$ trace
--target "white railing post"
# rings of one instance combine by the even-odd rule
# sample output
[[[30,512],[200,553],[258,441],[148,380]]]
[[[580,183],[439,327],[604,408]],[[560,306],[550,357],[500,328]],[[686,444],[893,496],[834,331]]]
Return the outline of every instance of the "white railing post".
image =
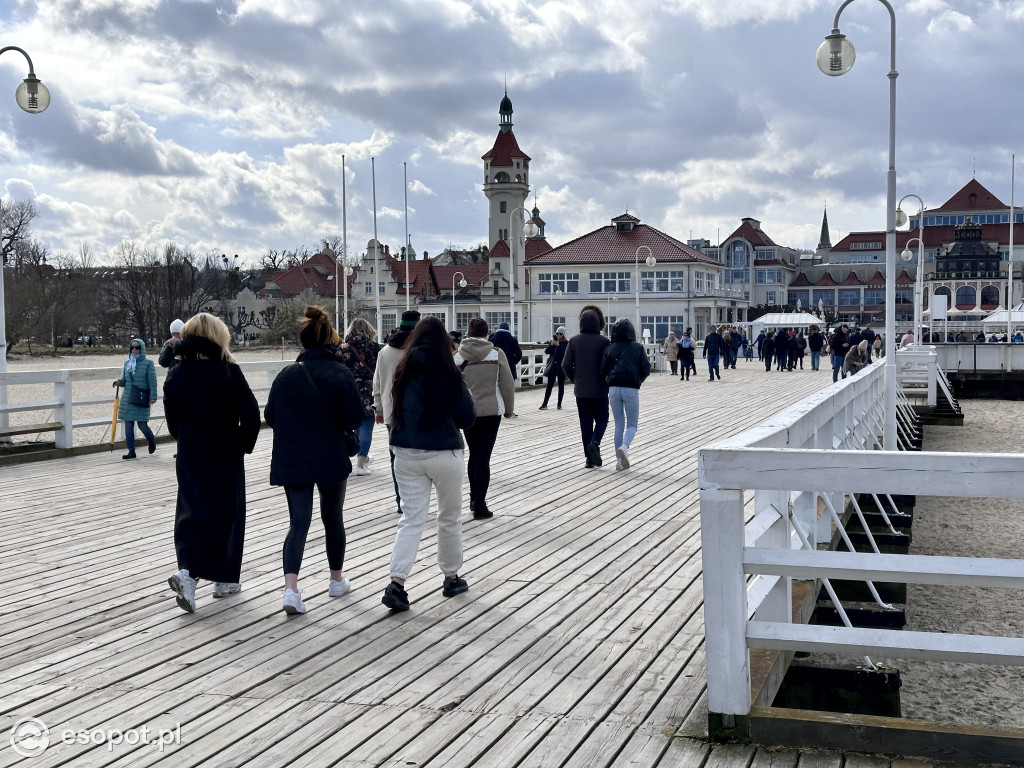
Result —
[[[937,403],[937,387],[938,365],[938,356],[934,352],[928,355],[927,364],[927,403],[929,407],[935,407]]]
[[[55,447],[59,449],[70,449],[73,445],[73,384],[70,378],[68,370],[61,370],[60,380],[54,383],[55,400],[59,401],[60,405],[55,408],[55,416],[57,421],[61,422],[62,426],[55,434]]]
[[[744,543],[743,491],[701,488],[700,503],[704,597],[705,644],[709,714],[721,716],[731,724],[736,715],[747,716],[751,705],[749,656],[746,645],[746,622],[747,616],[746,583],[742,562]]]

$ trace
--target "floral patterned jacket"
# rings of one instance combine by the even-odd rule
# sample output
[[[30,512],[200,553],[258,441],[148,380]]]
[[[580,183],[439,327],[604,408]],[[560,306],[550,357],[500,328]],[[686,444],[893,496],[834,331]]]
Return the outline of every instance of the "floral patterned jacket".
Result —
[[[365,417],[374,417],[373,402],[373,377],[380,346],[373,340],[357,334],[350,334],[336,350],[335,354],[349,370],[353,377],[363,405]]]

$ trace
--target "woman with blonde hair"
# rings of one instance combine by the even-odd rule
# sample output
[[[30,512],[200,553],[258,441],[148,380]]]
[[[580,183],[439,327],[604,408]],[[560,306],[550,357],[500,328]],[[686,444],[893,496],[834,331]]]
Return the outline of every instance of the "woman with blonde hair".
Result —
[[[345,432],[359,428],[364,418],[364,410],[352,376],[333,351],[337,336],[329,316],[321,306],[307,306],[300,320],[299,340],[304,349],[293,364],[287,366],[275,377],[264,413],[266,421],[274,430],[270,477],[270,484],[284,487],[289,512],[290,526],[284,545],[283,559],[285,588],[282,607],[287,614],[301,614],[307,612],[297,582],[312,516],[314,486],[318,489],[330,574],[328,593],[332,598],[344,595],[351,587],[343,572],[346,541],[343,517],[343,506],[347,479],[352,470],[347,450]]]
[[[180,608],[194,613],[197,581],[203,578],[214,582],[213,597],[224,597],[239,592],[246,512],[244,455],[253,451],[260,428],[259,406],[240,369],[228,351],[230,332],[222,320],[202,312],[185,323],[173,352],[177,362],[170,370],[164,385],[165,416],[169,431],[177,441],[176,474],[178,486],[174,533],[178,571],[168,579]]]
[[[366,319],[357,316],[350,324],[343,343],[336,349],[336,354],[352,376],[361,399],[364,411],[363,421],[358,430],[359,447],[354,475],[370,475],[369,455],[375,418],[373,391],[373,381],[380,345],[375,341],[376,331]]]

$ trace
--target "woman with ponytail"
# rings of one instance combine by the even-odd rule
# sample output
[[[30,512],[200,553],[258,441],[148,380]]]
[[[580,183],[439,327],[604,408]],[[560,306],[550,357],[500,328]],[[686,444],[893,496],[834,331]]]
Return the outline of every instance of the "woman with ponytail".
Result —
[[[441,321],[434,317],[420,319],[410,336],[396,367],[392,392],[390,444],[395,457],[394,469],[400,495],[402,512],[390,566],[391,581],[382,598],[383,604],[395,612],[409,610],[409,600],[404,586],[414,563],[428,512],[432,486],[437,491],[438,565],[444,576],[442,592],[446,598],[468,591],[468,583],[457,575],[463,563],[461,526],[463,477],[465,473],[464,446],[460,430],[471,427],[477,416],[474,401],[453,358],[452,342]]]
[[[346,448],[345,431],[358,429],[364,418],[362,403],[351,374],[332,351],[337,342],[337,334],[327,313],[320,306],[307,306],[299,322],[299,340],[304,349],[295,362],[283,369],[274,380],[264,413],[266,421],[274,430],[270,484],[283,486],[289,510],[290,526],[284,545],[284,586],[283,609],[288,615],[307,612],[298,585],[298,574],[312,517],[314,484],[319,492],[321,517],[324,527],[330,578],[327,593],[332,597],[342,596],[351,588],[343,572],[346,539],[342,513],[347,479],[352,470]]]

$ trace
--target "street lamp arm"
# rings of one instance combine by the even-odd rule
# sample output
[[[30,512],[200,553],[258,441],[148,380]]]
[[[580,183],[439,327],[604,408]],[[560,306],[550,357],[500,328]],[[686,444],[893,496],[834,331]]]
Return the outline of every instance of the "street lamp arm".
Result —
[[[878,0],[885,6],[889,13],[891,30],[890,53],[891,72],[889,76],[895,76],[896,64],[896,18],[894,10],[891,4],[886,0]],[[838,33],[840,16],[847,6],[851,4],[855,0],[845,0],[836,12],[833,25],[833,31]]]
[[[31,58],[27,52],[19,47],[15,46],[6,46],[0,49],[0,55],[9,51],[16,51],[22,54],[28,63],[29,73],[28,72],[29,77],[35,77],[34,68]]]

